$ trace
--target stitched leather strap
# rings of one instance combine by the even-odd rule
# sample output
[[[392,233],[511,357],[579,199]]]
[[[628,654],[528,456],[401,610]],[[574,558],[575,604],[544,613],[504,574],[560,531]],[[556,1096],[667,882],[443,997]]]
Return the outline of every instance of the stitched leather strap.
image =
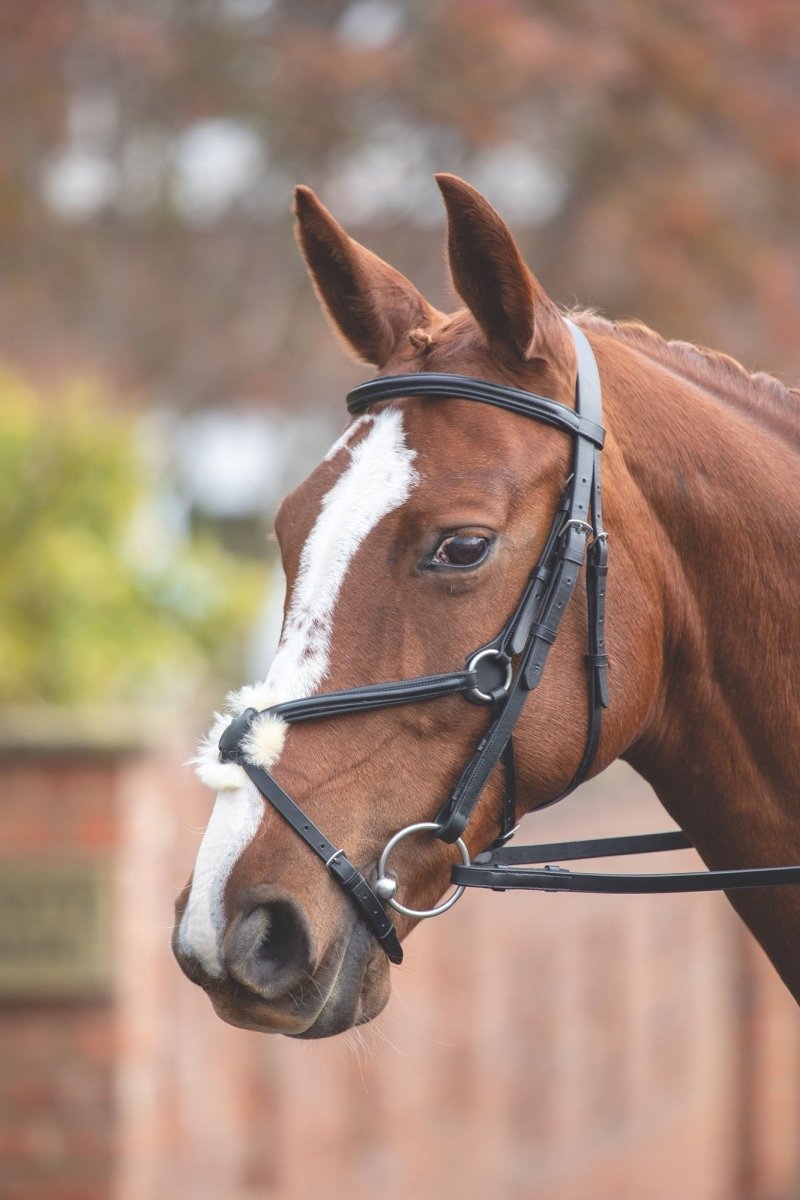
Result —
[[[615,837],[531,845],[507,846],[477,855],[472,865],[494,867],[545,863],[561,859],[572,861],[584,859],[621,856],[661,852],[691,848],[692,844],[683,831],[675,830],[643,835],[626,835]]]
[[[606,894],[654,894],[732,890],[800,884],[800,866],[792,866],[666,874],[610,874],[574,872],[556,866],[539,869],[515,870],[508,868],[493,869],[489,867],[453,867],[452,880],[453,884],[490,889],[495,891],[528,890]]]
[[[348,394],[346,400],[348,411],[352,414],[359,414],[376,402],[415,396],[427,396],[445,398],[471,399],[531,417],[569,433],[586,438],[599,447],[603,445],[605,433],[600,422],[549,398],[520,389],[467,376],[421,372],[407,375],[381,377],[359,385]]]
[[[650,894],[730,890],[800,884],[800,866],[769,867],[680,873],[625,874],[573,872],[554,864],[537,869],[514,869],[521,863],[546,863],[552,859],[576,860],[658,852],[689,848],[692,844],[683,832],[677,830],[654,834],[513,847],[505,846],[482,853],[468,866],[453,866],[451,878],[453,884],[478,887],[499,891],[516,890],[561,891],[612,894]]]
[[[586,579],[588,622],[588,653],[585,660],[588,670],[588,725],[582,758],[572,778],[564,790],[539,807],[550,807],[570,795],[586,778],[596,755],[601,733],[602,711],[609,704],[608,661],[605,649],[605,602],[608,565],[608,538],[603,526],[602,515],[599,448],[591,449],[591,464],[585,442],[581,466],[590,473],[591,515],[593,540],[587,558]],[[578,356],[578,375],[576,404],[598,421],[602,410],[600,377],[593,351],[582,331],[568,320]],[[576,473],[579,468],[578,459],[579,445],[576,451]]]
[[[599,484],[599,447],[576,429],[573,472],[529,583],[501,641],[514,653],[522,654],[504,706],[478,745],[449,798],[436,817],[441,826],[438,836],[448,843],[461,836],[495,766],[502,755],[523,708],[528,693],[538,686],[585,557],[588,532],[595,535],[587,578],[589,597],[589,652],[595,662],[589,667],[588,726],[583,752],[577,768],[566,788],[549,802],[554,804],[569,794],[583,781],[594,759],[600,737],[602,708],[608,703],[607,664],[604,658],[605,570],[607,563],[607,539],[602,527]],[[598,426],[601,418],[601,395],[599,375],[591,347],[580,329],[568,321],[578,357],[577,413],[580,421],[586,418],[592,426]],[[503,806],[500,840],[505,836],[509,803],[507,794]]]
[[[464,692],[479,686],[475,671],[465,671],[418,677],[413,679],[375,684],[288,701],[274,706],[266,711],[291,723],[426,701]]]

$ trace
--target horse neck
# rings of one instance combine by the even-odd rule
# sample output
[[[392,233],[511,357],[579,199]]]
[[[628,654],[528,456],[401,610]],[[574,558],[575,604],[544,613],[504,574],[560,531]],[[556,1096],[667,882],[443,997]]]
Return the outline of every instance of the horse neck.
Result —
[[[647,506],[652,527],[647,531],[629,528],[620,514],[621,532],[634,556],[646,552],[637,569],[646,574],[660,562],[664,623],[664,653],[658,702],[628,757],[653,784],[665,804],[709,858],[752,859],[754,827],[761,824],[764,860],[784,861],[787,839],[800,854],[800,756],[795,719],[800,706],[800,627],[795,600],[800,541],[795,523],[800,504],[800,461],[796,448],[758,419],[742,402],[695,384],[620,343],[607,353],[608,424],[627,470]]]

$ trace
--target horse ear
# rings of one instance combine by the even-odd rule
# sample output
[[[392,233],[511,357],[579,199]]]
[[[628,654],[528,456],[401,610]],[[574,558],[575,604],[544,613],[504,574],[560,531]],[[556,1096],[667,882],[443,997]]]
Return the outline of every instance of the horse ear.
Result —
[[[297,237],[316,291],[330,319],[360,359],[379,368],[385,365],[401,341],[412,331],[428,324],[436,311],[403,275],[350,237],[342,228],[309,188],[299,185],[295,190],[295,209]]]
[[[437,174],[436,178],[445,202],[448,218],[448,251],[454,286],[482,328],[490,344],[504,346],[517,358],[530,359],[542,353],[546,327],[557,329],[563,325],[556,308],[525,263],[506,224],[481,194],[458,177],[450,174]],[[553,316],[559,323],[553,327]]]

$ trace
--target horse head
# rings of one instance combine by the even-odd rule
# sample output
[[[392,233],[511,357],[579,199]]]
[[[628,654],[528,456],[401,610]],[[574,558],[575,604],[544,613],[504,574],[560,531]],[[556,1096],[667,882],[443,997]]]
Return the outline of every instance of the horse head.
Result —
[[[463,687],[422,703],[329,712],[320,720],[287,719],[297,699],[395,681],[453,675],[512,619],[541,555],[573,465],[573,441],[558,427],[451,394],[418,396],[412,387],[396,399],[379,399],[356,416],[316,469],[281,505],[275,525],[288,584],[281,641],[265,682],[233,694],[200,753],[200,777],[219,792],[191,879],[178,901],[174,950],[185,972],[207,990],[219,1014],[232,1024],[307,1037],[327,1036],[375,1017],[388,1000],[390,968],[384,949],[321,857],[255,786],[242,764],[264,770],[312,827],[373,885],[378,859],[390,838],[413,823],[433,823],[492,720],[493,705],[466,703]],[[438,177],[448,213],[448,264],[464,307],[449,315],[435,309],[403,275],[349,237],[308,189],[296,189],[297,236],[322,305],[349,348],[384,379],[412,375],[469,377],[525,392],[574,409],[577,365],[575,343],[564,317],[525,264],[508,228],[480,194],[453,176]],[[517,816],[558,796],[577,772],[587,741],[587,598],[578,591],[565,611],[540,684],[520,714],[516,730]],[[656,693],[663,649],[659,591],[652,580],[634,576],[625,550],[616,550],[615,573],[607,598],[614,695],[589,767],[594,774],[631,744]],[[390,867],[404,907],[426,911],[445,893],[458,849],[423,831],[393,848]],[[492,770],[462,833],[467,853],[480,853],[503,832],[503,769]],[[606,518],[613,539],[622,511],[636,519],[644,503],[624,464],[624,450],[610,438],[603,456],[608,479]],[[249,713],[236,756],[219,762],[218,742],[232,717]],[[645,547],[654,523],[643,514],[637,528]],[[401,912],[395,926],[402,939],[416,922]]]

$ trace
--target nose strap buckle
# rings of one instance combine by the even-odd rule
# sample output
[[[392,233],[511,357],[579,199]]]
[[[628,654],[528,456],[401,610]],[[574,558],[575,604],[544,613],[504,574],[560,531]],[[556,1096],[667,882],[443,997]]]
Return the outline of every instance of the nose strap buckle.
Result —
[[[220,761],[239,763],[264,798],[268,800],[286,822],[324,864],[332,877],[349,898],[391,962],[398,964],[402,962],[403,954],[394,925],[364,874],[351,863],[342,849],[337,849],[307,815],[284,791],[268,772],[245,758],[240,745],[258,712],[249,707],[230,722],[219,740]]]
[[[219,741],[219,758],[221,762],[228,762],[241,763],[242,759],[241,744],[258,712],[255,708],[249,707],[230,722],[222,734]]]

